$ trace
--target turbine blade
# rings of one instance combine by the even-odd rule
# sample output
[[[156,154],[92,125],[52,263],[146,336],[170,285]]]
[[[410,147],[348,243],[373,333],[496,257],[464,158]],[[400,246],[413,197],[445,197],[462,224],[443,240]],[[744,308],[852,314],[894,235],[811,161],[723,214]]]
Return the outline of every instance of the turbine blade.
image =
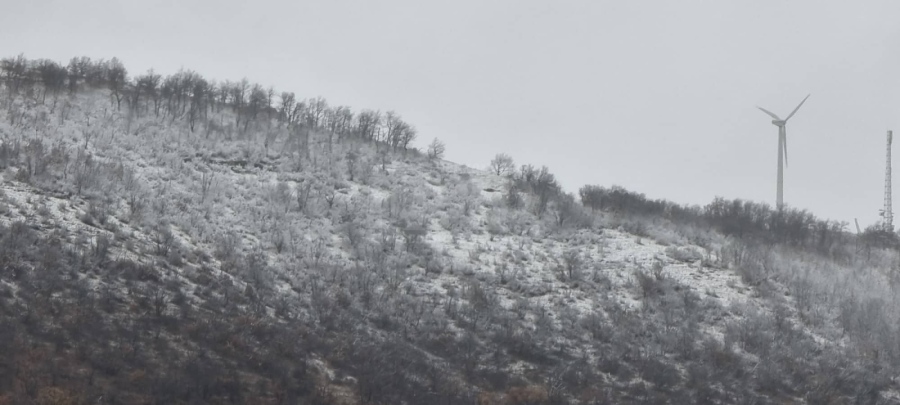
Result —
[[[810,95],[809,93],[801,102],[791,113],[785,120],[786,121],[790,119],[799,109],[808,98]]]
[[[761,107],[757,106],[758,110],[759,109],[770,116],[774,119],[777,120],[781,120],[777,115]]]

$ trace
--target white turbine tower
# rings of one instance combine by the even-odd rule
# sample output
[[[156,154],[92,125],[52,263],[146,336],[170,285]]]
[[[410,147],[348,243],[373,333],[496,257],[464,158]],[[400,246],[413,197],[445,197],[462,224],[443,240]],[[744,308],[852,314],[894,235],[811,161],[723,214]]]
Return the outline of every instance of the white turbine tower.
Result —
[[[778,148],[777,185],[776,207],[780,210],[783,206],[783,169],[787,162],[786,131],[785,127],[787,122],[799,109],[808,98],[808,94],[795,109],[783,120],[773,113],[761,107],[756,106],[762,111],[773,118],[772,124],[776,125],[779,129]]]

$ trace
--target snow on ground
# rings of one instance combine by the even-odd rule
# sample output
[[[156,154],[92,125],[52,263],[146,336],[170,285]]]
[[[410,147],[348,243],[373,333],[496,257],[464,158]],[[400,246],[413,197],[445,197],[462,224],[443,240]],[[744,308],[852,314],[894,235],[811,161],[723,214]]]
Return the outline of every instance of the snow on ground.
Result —
[[[656,262],[662,265],[662,274],[720,307],[726,308],[754,300],[751,289],[731,270],[713,267],[700,260],[683,261],[669,256],[672,247],[614,229],[580,231],[566,241],[531,235],[536,232],[527,232],[521,235],[492,235],[487,229],[488,211],[495,208],[485,202],[496,197],[494,189],[501,190],[506,179],[480,171],[442,162],[441,169],[476,185],[481,191],[480,200],[471,217],[473,232],[456,236],[436,219],[430,220],[426,242],[445,259],[445,271],[437,276],[420,278],[417,287],[425,295],[445,297],[453,291],[459,291],[473,279],[494,286],[501,306],[510,311],[524,298],[536,309],[548,310],[555,319],[564,310],[574,310],[581,316],[597,311],[597,300],[604,291],[598,291],[591,283],[567,281],[559,273],[564,253],[574,247],[580,251],[583,262],[581,270],[583,280],[597,273],[611,281],[613,298],[626,308],[637,310],[644,304],[635,286],[635,271],[649,272]],[[702,329],[720,341],[725,324],[712,319]],[[450,186],[430,185],[437,195],[448,195]],[[674,248],[690,249],[712,258],[711,253],[698,246],[683,246]]]
[[[348,204],[359,195],[371,197],[367,215],[381,216],[385,202],[401,189],[414,190],[415,209],[428,219],[426,242],[437,253],[444,266],[440,275],[426,274],[423,268],[409,269],[405,283],[414,286],[418,294],[444,298],[473,280],[495,286],[500,306],[510,310],[524,299],[535,308],[543,308],[555,314],[571,308],[581,316],[596,311],[598,294],[610,294],[624,308],[638,309],[644,304],[635,285],[635,272],[649,272],[656,262],[664,266],[661,273],[723,307],[751,299],[739,277],[731,271],[705,266],[699,261],[685,263],[668,255],[668,246],[615,229],[581,231],[564,239],[550,238],[540,223],[524,216],[520,232],[492,233],[488,225],[503,208],[496,206],[509,179],[446,161],[423,162],[396,158],[384,166],[392,183],[342,182],[338,200]],[[148,207],[148,216],[167,216],[178,244],[188,250],[200,248],[211,253],[222,236],[236,233],[242,242],[236,247],[246,252],[263,246],[268,263],[297,267],[298,259],[308,255],[309,245],[324,239],[330,259],[351,267],[354,260],[330,218],[304,219],[278,213],[272,196],[280,181],[288,185],[288,192],[295,195],[308,174],[268,169],[248,152],[236,153],[195,136],[173,133],[153,133],[164,142],[145,143],[147,135],[117,134],[114,143],[112,132],[87,144],[98,160],[122,164],[155,202],[167,205]],[[81,222],[87,207],[85,203],[63,210],[70,200],[46,196],[45,221],[77,228],[92,237],[107,231]],[[581,279],[597,278],[609,280],[610,291],[599,291],[593,283],[578,282],[562,276],[563,256],[572,248],[579,250]],[[126,202],[119,201],[107,227],[135,238],[140,244],[153,245],[149,236],[117,218],[126,218]],[[23,209],[24,215],[35,215],[25,200],[37,192],[7,181],[3,186],[10,204]],[[453,232],[446,227],[453,210],[459,210],[465,199],[470,203],[465,229]],[[270,248],[272,236],[292,226],[300,229],[286,241],[291,246],[280,254]],[[203,172],[214,173],[208,195],[200,197]],[[286,158],[266,154],[267,166],[285,166]],[[289,282],[279,281],[275,289],[289,291]],[[147,132],[161,131],[158,127],[148,126]],[[708,254],[699,246],[687,247]]]
[[[602,304],[613,302],[628,311],[640,311],[648,302],[641,294],[638,273],[665,278],[699,296],[706,307],[720,308],[699,327],[704,333],[721,341],[728,317],[742,318],[744,307],[767,313],[770,306],[731,269],[721,267],[710,242],[706,248],[687,242],[692,239],[664,227],[641,238],[613,225],[584,230],[551,231],[549,223],[524,211],[507,211],[501,200],[509,179],[454,163],[396,155],[387,164],[366,159],[374,175],[367,181],[345,179],[340,161],[302,162],[308,170],[295,171],[291,155],[275,147],[264,152],[250,140],[212,141],[198,136],[150,125],[143,134],[106,132],[85,143],[76,132],[63,128],[48,141],[63,143],[73,152],[83,147],[99,162],[120,165],[149,203],[142,219],[128,220],[129,203],[121,199],[112,202],[110,214],[102,225],[86,219],[91,208],[87,198],[44,195],[36,188],[11,180],[0,185],[6,209],[0,206],[0,221],[27,220],[32,226],[64,227],[83,237],[73,242],[88,250],[99,235],[130,240],[148,250],[154,245],[149,229],[162,222],[170,227],[182,251],[215,252],[228,237],[237,237],[238,243],[231,247],[244,253],[262,252],[271,268],[284,273],[275,275],[274,291],[290,295],[320,270],[311,260],[319,248],[335,268],[353,269],[357,260],[342,230],[338,210],[324,208],[323,202],[301,214],[296,197],[305,183],[313,182],[319,187],[334,187],[334,206],[347,207],[362,200],[360,214],[373,241],[381,229],[394,228],[407,219],[424,219],[428,231],[424,239],[441,269],[427,273],[423,260],[395,272],[404,278],[399,283],[414,296],[440,301],[459,298],[474,282],[490,286],[499,306],[508,311],[522,311],[526,323],[548,314],[558,328],[565,314],[581,316],[605,311]],[[409,197],[411,211],[398,216],[387,212],[389,200]],[[578,277],[571,279],[566,272],[566,256],[576,255]],[[200,192],[205,176],[213,174],[207,193]],[[142,257],[127,249],[115,250],[122,257]],[[818,342],[828,340],[809,331]],[[274,248],[280,237],[285,247]]]

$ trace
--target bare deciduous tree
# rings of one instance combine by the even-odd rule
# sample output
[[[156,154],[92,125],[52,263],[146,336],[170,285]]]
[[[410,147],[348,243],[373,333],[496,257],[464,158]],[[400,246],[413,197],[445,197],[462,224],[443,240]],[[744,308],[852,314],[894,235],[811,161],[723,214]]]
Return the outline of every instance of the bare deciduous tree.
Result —
[[[507,207],[514,209],[518,209],[522,207],[524,203],[522,196],[520,194],[515,182],[510,181],[504,194],[503,199]]]
[[[328,105],[327,101],[322,97],[320,96],[313,99],[309,99],[307,103],[308,108],[306,120],[308,125],[312,126],[314,128],[319,128],[325,115]]]
[[[582,253],[578,248],[571,248],[563,253],[563,260],[565,276],[568,281],[576,281],[580,279],[581,275],[581,271],[584,261]]]
[[[6,79],[8,88],[10,90],[9,95],[11,97],[19,91],[22,84],[27,78],[27,61],[23,54],[20,54],[14,58],[5,58],[0,61],[0,67]]]
[[[413,125],[405,124],[401,129],[398,135],[397,144],[405,153],[408,150],[409,146],[417,137],[418,131]]]
[[[346,157],[348,176],[350,181],[354,181],[354,179],[358,163],[359,163],[359,154],[356,150],[352,150],[347,152]]]
[[[592,185],[585,185],[578,190],[582,205],[590,208],[592,212],[598,209],[602,208],[602,198],[604,193],[602,188],[600,186]]]
[[[277,208],[277,212],[280,214],[289,212],[292,203],[293,195],[290,186],[285,182],[279,182],[270,189],[268,197],[273,208]]]
[[[441,141],[436,138],[429,144],[427,151],[427,155],[429,159],[434,160],[438,160],[443,158],[446,148],[445,144]]]
[[[556,180],[554,175],[550,173],[548,168],[544,165],[539,171],[530,165],[524,165],[520,171],[521,181],[525,183],[530,189],[531,193],[538,199],[535,202],[535,214],[540,218],[545,213],[550,202],[560,191],[560,187]]]
[[[208,169],[201,173],[200,182],[200,189],[201,203],[205,201],[208,197],[213,186],[214,186],[215,176],[212,171]]]
[[[382,117],[381,112],[369,110],[364,110],[357,115],[357,125],[356,129],[359,137],[365,140],[376,140],[376,136],[382,123]]]
[[[305,180],[307,181],[302,181],[296,185],[296,190],[294,195],[299,211],[306,214],[308,213],[309,200],[313,184],[312,180]]]
[[[153,227],[151,234],[152,239],[156,247],[156,254],[163,257],[167,256],[173,247],[176,241],[175,236],[170,229],[168,224],[164,223],[159,223]]]
[[[67,70],[56,62],[49,60],[40,60],[36,68],[44,87],[41,103],[45,102],[48,91],[54,95],[54,108],[59,93],[65,85],[67,74]]]
[[[295,119],[295,111],[294,107],[296,103],[296,97],[294,93],[290,92],[282,92],[280,96],[280,105],[278,109],[278,113],[279,121],[289,126],[292,125]]]
[[[515,166],[512,157],[503,153],[499,153],[493,158],[490,163],[490,169],[494,174],[499,175],[512,175],[515,171]]]
[[[555,213],[557,226],[567,226],[571,223],[577,221],[580,216],[581,218],[581,209],[576,202],[575,197],[567,193],[559,194],[555,200]]]
[[[117,110],[119,110],[124,96],[124,89],[127,83],[127,71],[123,64],[117,58],[113,58],[108,63],[106,79],[112,95],[116,102]]]

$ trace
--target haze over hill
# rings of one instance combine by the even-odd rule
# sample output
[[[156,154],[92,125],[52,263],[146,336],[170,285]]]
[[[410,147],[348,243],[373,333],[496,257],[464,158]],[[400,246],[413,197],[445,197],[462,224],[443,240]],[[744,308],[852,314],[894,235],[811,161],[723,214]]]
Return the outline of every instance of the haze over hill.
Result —
[[[66,65],[18,56],[0,61],[0,386],[0,404],[179,403],[449,404],[750,403],[897,403],[900,362],[900,259],[896,234],[873,227],[858,235],[841,222],[817,218],[802,209],[774,210],[762,203],[716,199],[701,207],[650,199],[618,187],[582,186],[577,194],[567,193],[549,167],[516,164],[513,156],[498,154],[475,169],[443,160],[444,143],[421,135],[402,113],[332,105],[323,97],[307,97],[238,80],[213,82],[189,70],[166,76],[131,72],[117,59],[74,58]]]

